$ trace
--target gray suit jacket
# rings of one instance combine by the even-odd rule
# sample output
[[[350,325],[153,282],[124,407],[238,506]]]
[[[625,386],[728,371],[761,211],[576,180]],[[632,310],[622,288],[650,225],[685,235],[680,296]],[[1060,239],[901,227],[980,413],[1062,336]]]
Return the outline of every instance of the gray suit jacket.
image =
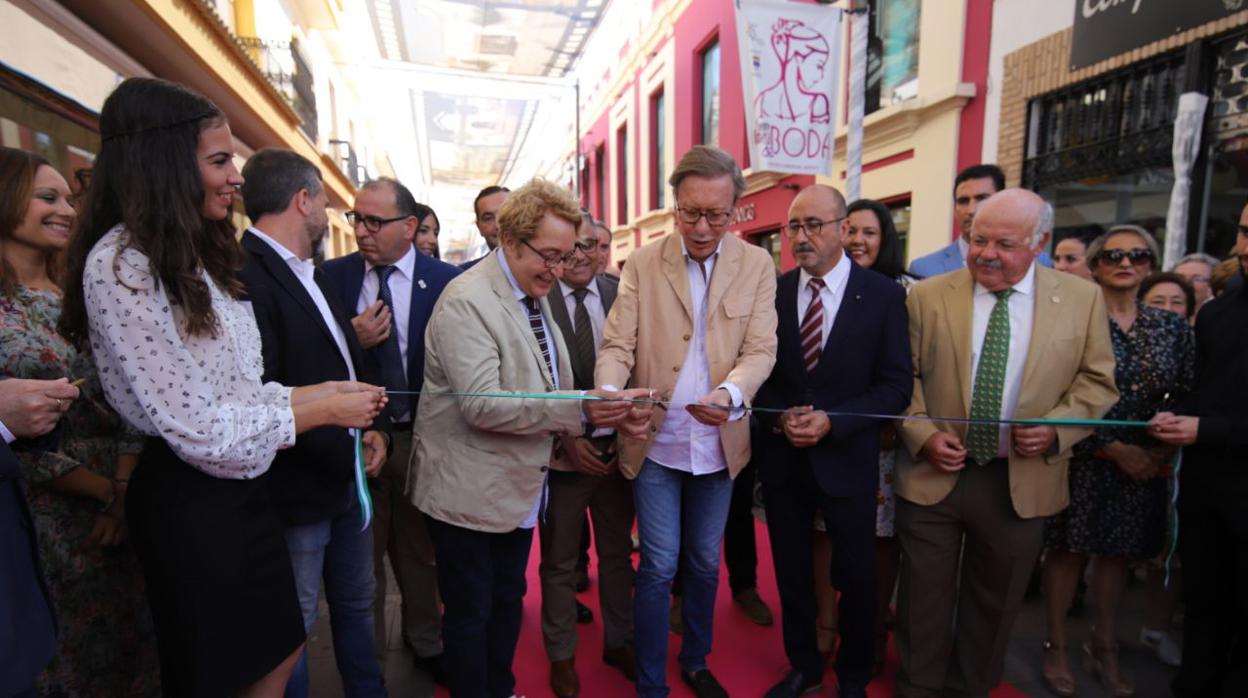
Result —
[[[491,255],[449,283],[435,306],[425,334],[424,397],[420,400],[414,425],[411,467],[415,478],[410,500],[422,511],[443,522],[478,531],[509,532],[526,518],[540,494],[551,460],[556,433],[581,434],[583,427],[579,400],[436,396],[436,393],[557,393],[527,318],[495,256]],[[568,350],[551,317],[550,305],[544,297],[540,302],[558,355],[559,385],[571,388],[573,381]],[[561,390],[557,394],[575,396],[579,391]]]

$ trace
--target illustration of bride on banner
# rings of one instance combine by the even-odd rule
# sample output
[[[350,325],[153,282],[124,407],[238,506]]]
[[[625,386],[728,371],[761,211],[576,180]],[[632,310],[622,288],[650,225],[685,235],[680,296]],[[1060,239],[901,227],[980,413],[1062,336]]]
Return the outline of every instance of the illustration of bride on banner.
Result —
[[[750,126],[751,161],[757,169],[799,174],[831,174],[831,152],[834,132],[832,116],[835,104],[834,82],[837,74],[840,34],[841,10],[820,5],[759,0],[737,0],[737,23],[745,98]]]

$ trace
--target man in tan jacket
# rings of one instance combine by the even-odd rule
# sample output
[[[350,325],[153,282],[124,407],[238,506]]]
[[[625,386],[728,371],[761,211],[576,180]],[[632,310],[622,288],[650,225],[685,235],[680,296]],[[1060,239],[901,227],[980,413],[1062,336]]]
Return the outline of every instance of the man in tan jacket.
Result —
[[[633,252],[625,266],[596,364],[596,384],[608,389],[630,385],[651,387],[673,406],[655,410],[642,439],[620,435],[619,468],[633,481],[642,554],[634,593],[634,633],[639,696],[667,696],[666,665],[670,591],[680,555],[684,552],[682,678],[700,698],[727,696],[706,666],[712,638],[712,615],[718,579],[720,548],[735,474],[746,465],[750,452],[749,427],[744,411],[731,408],[746,405],[773,368],[776,348],[775,269],[769,254],[726,233],[735,203],[746,187],[740,169],[729,154],[717,148],[696,146],[681,159],[669,179],[674,195],[678,235],[669,236]]]
[[[1072,446],[1090,433],[1084,428],[950,423],[938,418],[995,420],[1017,418],[1098,419],[1117,401],[1106,307],[1096,285],[1035,264],[1052,231],[1052,208],[1033,192],[1008,188],[983,202],[972,224],[967,267],[915,285],[907,301],[915,379],[908,415],[938,419],[902,421],[900,433],[915,461],[897,466],[897,530],[903,553],[897,616],[897,642],[901,663],[897,695],[903,698],[936,696],[983,697],[1000,682],[1008,638],[1041,547],[1044,518],[1065,508],[1068,500],[1067,470]]]
[[[452,696],[509,696],[516,692],[511,665],[520,628],[525,572],[533,531],[547,500],[547,475],[557,435],[582,433],[586,424],[615,427],[621,434],[643,434],[652,409],[618,399],[646,398],[650,391],[575,391],[569,351],[554,323],[546,296],[576,256],[576,227],[582,215],[569,193],[552,183],[536,179],[513,193],[500,211],[500,244],[491,254],[449,284],[437,302],[427,328],[424,385],[413,431],[412,468],[415,472],[412,501],[427,517],[438,563],[438,580],[444,604],[442,661]],[[549,394],[545,397],[501,397],[505,393]],[[585,393],[601,400],[578,400]]]

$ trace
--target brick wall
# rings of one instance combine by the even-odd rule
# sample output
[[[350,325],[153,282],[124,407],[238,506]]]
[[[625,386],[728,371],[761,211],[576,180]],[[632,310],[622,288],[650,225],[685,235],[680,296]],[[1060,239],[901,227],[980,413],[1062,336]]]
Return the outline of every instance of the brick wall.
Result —
[[[1004,170],[1010,187],[1020,184],[1026,141],[1026,117],[1028,100],[1152,56],[1179,48],[1204,37],[1213,36],[1248,23],[1248,9],[1217,21],[1209,23],[1076,71],[1069,71],[1070,45],[1073,30],[1069,28],[1039,40],[1005,56],[1002,86],[999,141],[997,162]]]

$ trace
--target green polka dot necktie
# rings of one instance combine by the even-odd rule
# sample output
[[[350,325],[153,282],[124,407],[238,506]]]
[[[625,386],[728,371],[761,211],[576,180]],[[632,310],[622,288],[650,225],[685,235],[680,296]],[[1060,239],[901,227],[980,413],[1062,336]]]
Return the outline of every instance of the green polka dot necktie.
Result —
[[[990,315],[979,358],[978,366],[974,380],[970,417],[974,419],[995,420],[1000,418],[1004,384],[1009,353],[1010,329],[1008,300],[1014,289],[993,292],[997,298]],[[995,424],[976,424],[969,425],[967,436],[968,455],[982,466],[997,456],[999,444],[999,426]]]

